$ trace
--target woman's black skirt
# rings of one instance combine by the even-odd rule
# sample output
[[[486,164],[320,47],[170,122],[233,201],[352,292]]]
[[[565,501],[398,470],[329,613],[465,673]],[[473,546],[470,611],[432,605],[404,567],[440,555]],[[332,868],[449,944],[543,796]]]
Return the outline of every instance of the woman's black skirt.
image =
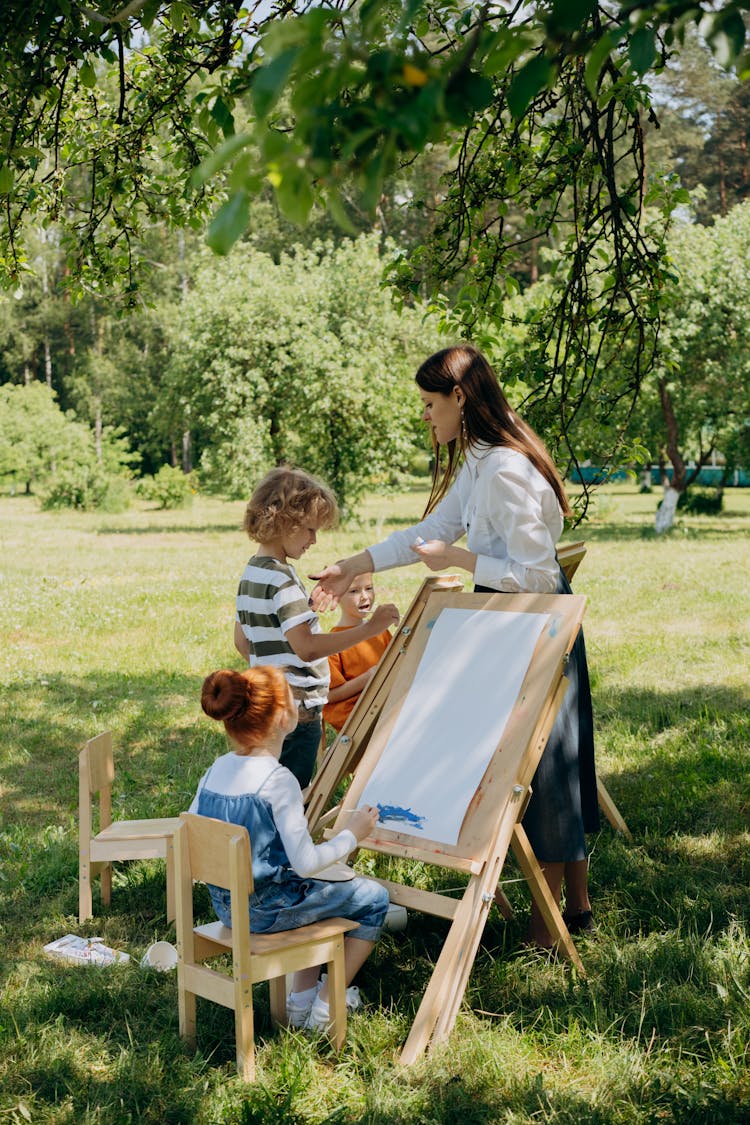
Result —
[[[599,829],[599,814],[595,766],[592,703],[584,637],[581,629],[574,644],[566,671],[569,684],[532,783],[532,796],[522,823],[536,856],[542,862],[574,862],[587,858],[585,834]],[[573,593],[565,576],[561,570],[556,593]],[[475,592],[493,593],[498,591],[475,585]]]

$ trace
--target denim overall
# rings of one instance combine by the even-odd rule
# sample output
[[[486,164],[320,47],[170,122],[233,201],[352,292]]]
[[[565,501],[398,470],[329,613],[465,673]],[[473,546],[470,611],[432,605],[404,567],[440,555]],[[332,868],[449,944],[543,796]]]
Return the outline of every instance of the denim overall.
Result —
[[[256,793],[229,796],[209,790],[210,774],[198,797],[198,814],[246,827],[250,836],[254,890],[249,899],[250,930],[255,933],[274,932],[296,928],[330,917],[344,917],[360,925],[347,936],[370,941],[377,941],[389,904],[387,891],[372,880],[360,876],[345,882],[332,882],[299,876],[291,867],[274,820],[271,803],[261,794],[268,778]],[[212,905],[221,923],[231,928],[232,923],[229,890],[208,884]]]

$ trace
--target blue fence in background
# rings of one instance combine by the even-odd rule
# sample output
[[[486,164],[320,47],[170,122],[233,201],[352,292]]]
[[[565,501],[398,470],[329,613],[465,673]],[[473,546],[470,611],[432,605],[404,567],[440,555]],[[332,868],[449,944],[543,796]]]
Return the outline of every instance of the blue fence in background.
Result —
[[[632,474],[624,469],[617,469],[611,472],[596,466],[582,466],[570,474],[571,483],[597,484],[603,481],[622,482],[632,478]],[[721,484],[724,470],[720,467],[706,467],[701,468],[694,483],[704,486],[715,487]],[[725,483],[725,487],[750,487],[750,470],[736,469],[731,472],[728,479]],[[660,485],[661,479],[658,468],[651,468],[651,485]],[[639,471],[636,476],[637,484],[641,482],[643,472]],[[667,475],[671,481],[672,475],[672,468],[667,468]]]

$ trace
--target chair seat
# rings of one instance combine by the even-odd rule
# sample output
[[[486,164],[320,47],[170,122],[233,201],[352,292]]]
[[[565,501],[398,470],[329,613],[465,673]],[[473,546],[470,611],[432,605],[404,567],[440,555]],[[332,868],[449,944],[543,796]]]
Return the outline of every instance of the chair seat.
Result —
[[[100,842],[118,842],[136,839],[161,839],[173,835],[179,823],[179,818],[160,818],[129,821],[125,820],[115,821],[97,834],[94,838]]]
[[[336,917],[278,933],[250,934],[251,952],[253,956],[262,956],[274,953],[280,949],[288,949],[330,939],[340,933],[345,933],[357,927],[358,923],[342,918]],[[193,927],[195,935],[228,950],[232,948],[232,929],[218,922]]]

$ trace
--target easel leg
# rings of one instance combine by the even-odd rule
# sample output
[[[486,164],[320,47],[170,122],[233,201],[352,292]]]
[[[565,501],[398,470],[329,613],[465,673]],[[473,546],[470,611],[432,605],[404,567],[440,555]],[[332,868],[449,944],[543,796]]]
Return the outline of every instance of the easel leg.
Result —
[[[597,790],[599,803],[607,819],[614,829],[624,835],[628,840],[632,840],[632,835],[626,823],[620,813],[614,801],[601,780],[597,778]]]
[[[514,919],[514,911],[502,888],[498,887],[494,894],[494,901],[503,918],[507,921]]]
[[[485,865],[482,873],[472,876],[460,903],[399,1060],[402,1065],[412,1065],[428,1047],[446,1039],[454,1026],[498,884],[508,846],[506,833],[504,844]]]
[[[572,962],[584,976],[585,970],[562,917],[558,904],[554,900],[537,859],[532,850],[524,829],[520,824],[515,824],[511,844],[516,859],[529,885],[531,892],[549,930],[566,959]]]

